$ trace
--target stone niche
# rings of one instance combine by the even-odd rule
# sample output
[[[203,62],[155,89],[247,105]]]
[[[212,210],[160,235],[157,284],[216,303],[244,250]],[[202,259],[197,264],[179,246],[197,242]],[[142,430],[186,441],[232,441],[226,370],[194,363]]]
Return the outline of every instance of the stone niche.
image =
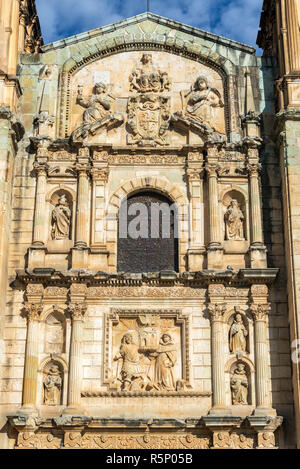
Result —
[[[109,143],[115,145],[165,146],[180,147],[186,144],[202,144],[201,129],[205,128],[222,134],[226,133],[225,117],[224,86],[222,77],[214,70],[195,61],[165,52],[156,52],[143,53],[136,50],[106,57],[85,66],[73,76],[70,83],[69,114],[70,120],[67,124],[67,132],[76,141],[87,141],[91,144]],[[197,78],[202,78],[202,84]]]
[[[160,312],[142,311],[128,311],[114,310],[107,318],[107,326],[109,340],[106,345],[106,372],[105,381],[109,386],[109,390],[127,393],[150,393],[171,395],[188,392],[191,387],[189,381],[189,371],[188,324],[188,317],[183,315],[178,311],[164,311]]]

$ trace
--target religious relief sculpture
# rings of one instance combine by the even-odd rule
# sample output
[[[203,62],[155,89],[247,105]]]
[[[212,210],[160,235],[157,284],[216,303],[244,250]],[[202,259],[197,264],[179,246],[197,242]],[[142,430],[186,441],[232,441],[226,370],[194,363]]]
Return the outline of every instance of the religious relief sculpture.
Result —
[[[176,372],[174,368],[177,362],[178,354],[178,345],[176,345],[173,335],[161,327],[160,317],[146,313],[145,315],[139,315],[137,321],[137,330],[129,330],[123,334],[119,348],[114,357],[114,361],[117,362],[116,378],[121,384],[121,390],[126,391],[135,391],[139,390],[148,391],[185,391],[185,384],[181,377],[175,377]]]
[[[230,383],[232,395],[232,405],[248,405],[248,379],[244,363],[238,363],[231,377]]]
[[[127,129],[129,131],[128,138],[128,143],[142,146],[169,145],[168,134],[170,115],[170,97],[162,93],[170,90],[171,85],[167,73],[159,70],[152,64],[152,55],[148,53],[144,53],[141,59],[141,66],[136,68],[129,77],[130,86],[130,90],[133,94],[129,97],[127,110],[128,114]]]
[[[78,142],[85,140],[89,136],[93,136],[99,133],[105,129],[108,130],[122,124],[124,120],[123,115],[119,113],[112,113],[112,102],[116,98],[110,94],[107,85],[101,82],[95,84],[93,92],[89,98],[84,98],[81,85],[78,86],[77,103],[78,104],[86,109],[83,114],[82,119],[82,125],[73,131],[71,137],[71,141]]]
[[[52,227],[51,232],[51,236],[53,240],[69,239],[71,220],[71,212],[68,201],[66,195],[62,194],[59,198],[58,202],[56,206],[52,211],[51,220],[51,225]]]
[[[159,342],[159,346],[156,352],[151,355],[156,358],[155,365],[155,385],[161,390],[174,391],[176,388],[176,384],[174,378],[173,369],[177,359],[177,352],[176,347],[174,343],[170,334],[166,333],[162,335],[162,336]]]
[[[192,129],[201,131],[206,137],[220,142],[224,140],[221,130],[218,128],[216,114],[215,110],[225,107],[224,106],[220,92],[215,88],[209,85],[207,78],[200,75],[187,93],[181,92],[182,106],[182,111],[174,113],[172,117],[172,121],[184,124]]]
[[[236,199],[232,199],[231,203],[230,203],[224,216],[225,224],[225,236],[226,240],[245,240],[244,233],[244,218],[245,218],[237,200]]]
[[[59,405],[61,404],[62,379],[58,365],[53,364],[49,369],[48,373],[43,382],[44,386],[44,404],[52,406]]]
[[[248,332],[244,324],[242,316],[240,313],[237,313],[234,318],[234,320],[230,329],[230,351],[233,353],[241,352],[245,352],[246,350],[246,343],[247,345],[246,339]]]

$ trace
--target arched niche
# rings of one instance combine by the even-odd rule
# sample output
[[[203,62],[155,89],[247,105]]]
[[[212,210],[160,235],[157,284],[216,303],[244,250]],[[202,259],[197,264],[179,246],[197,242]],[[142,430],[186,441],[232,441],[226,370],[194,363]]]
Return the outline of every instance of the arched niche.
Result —
[[[133,192],[130,196],[123,199],[120,205],[118,217],[118,238],[117,261],[117,270],[131,273],[148,272],[155,272],[163,270],[169,270],[178,271],[179,262],[178,259],[178,210],[176,204],[168,197],[157,191],[148,189],[146,190]]]
[[[64,315],[59,311],[54,308],[46,317],[44,321],[44,353],[51,354],[61,354],[66,352],[66,321]]]
[[[66,388],[65,384],[67,383],[67,367],[65,362],[59,357],[53,358],[48,358],[43,361],[40,366],[39,371],[39,393],[40,401],[42,405],[51,406],[60,406],[66,404]]]
[[[249,324],[249,320],[244,310],[239,307],[235,307],[228,318],[226,323],[227,327],[227,341],[229,349],[229,353],[236,355],[241,355],[245,353],[250,353],[249,333],[250,331]]]
[[[49,193],[47,197],[48,221],[48,238],[47,247],[49,253],[68,253],[73,246],[74,242],[75,220],[75,204],[76,202],[74,192],[64,187],[59,187]]]
[[[225,371],[228,377],[227,384],[229,386],[230,394],[230,405],[235,406],[250,406],[255,405],[255,396],[254,394],[255,384],[254,367],[252,361],[245,357],[242,359],[232,359],[227,363],[225,367]]]

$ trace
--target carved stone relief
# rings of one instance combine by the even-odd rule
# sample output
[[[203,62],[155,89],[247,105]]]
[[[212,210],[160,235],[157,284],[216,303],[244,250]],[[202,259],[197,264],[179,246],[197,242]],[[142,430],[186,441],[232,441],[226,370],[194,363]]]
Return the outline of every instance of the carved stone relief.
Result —
[[[233,372],[231,376],[230,382],[232,397],[232,405],[248,405],[248,390],[249,384],[247,374],[244,363],[239,362]]]
[[[45,353],[63,353],[65,346],[65,331],[64,324],[55,312],[52,312],[47,318],[45,324],[45,345],[44,349]]]
[[[166,72],[162,72],[155,67],[152,62],[152,54],[144,53],[141,59],[141,66],[135,69],[132,73],[129,79],[130,83],[130,91],[135,93],[128,98],[128,116],[127,127],[129,131],[128,140],[128,144],[137,144],[143,146],[167,145],[169,142],[167,136],[169,126],[170,112],[170,96],[158,94],[170,90],[170,81]]]
[[[75,142],[78,141],[83,141],[89,136],[95,135],[101,132],[105,129],[107,130],[122,124],[124,120],[123,115],[119,113],[112,113],[112,101],[116,99],[110,94],[108,85],[101,82],[95,84],[93,92],[89,98],[85,98],[83,95],[83,89],[82,85],[78,85],[77,98],[77,103],[86,109],[82,116],[82,124],[78,128],[74,130],[71,136],[71,140]]]
[[[245,218],[237,200],[233,198],[224,215],[225,225],[225,236],[226,240],[245,240],[244,231],[244,218]]]
[[[139,311],[126,312],[120,311],[120,313],[108,315],[106,327],[108,331],[106,347],[106,381],[114,392],[118,390],[143,393],[147,392],[154,393],[173,394],[177,392],[184,394],[190,388],[189,379],[189,347],[188,318],[175,312],[157,312]]]
[[[229,337],[229,344],[230,352],[235,353],[241,352],[245,352],[247,347],[247,340],[248,332],[243,320],[243,315],[238,312],[240,308],[236,308],[236,313],[234,317],[233,322],[230,328]]]
[[[44,405],[52,406],[61,405],[62,386],[63,382],[62,378],[62,374],[59,365],[52,361],[45,372],[45,376],[43,381],[44,391],[44,399],[43,401]]]
[[[65,194],[62,194],[59,198],[57,203],[55,207],[52,211],[51,218],[51,236],[52,240],[56,240],[69,239],[70,234],[71,218],[71,210],[69,206],[69,203]]]

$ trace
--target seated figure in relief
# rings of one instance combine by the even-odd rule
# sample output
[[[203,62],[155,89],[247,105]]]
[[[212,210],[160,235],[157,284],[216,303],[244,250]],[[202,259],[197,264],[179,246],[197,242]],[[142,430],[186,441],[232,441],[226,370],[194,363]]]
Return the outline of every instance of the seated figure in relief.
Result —
[[[123,123],[124,117],[118,113],[114,114],[111,112],[113,96],[109,94],[107,85],[101,82],[95,84],[92,95],[87,100],[82,93],[82,86],[78,86],[77,103],[86,109],[83,114],[82,118],[83,124],[74,131],[71,136],[71,140],[76,141],[81,141],[90,135],[92,136],[99,132],[104,128],[108,129]]]
[[[54,209],[53,209],[51,217],[51,223],[52,227],[51,234],[53,240],[57,240],[68,239],[69,237],[71,221],[71,211],[69,207],[69,204],[65,195],[64,194],[59,197],[58,203]]]
[[[248,381],[247,374],[245,370],[245,365],[242,363],[238,363],[231,378],[230,382],[232,394],[232,401],[233,405],[248,405]]]
[[[226,240],[244,240],[244,217],[243,213],[240,208],[237,200],[233,199],[230,203],[224,216],[225,222],[225,232]]]
[[[239,312],[235,316],[234,320],[230,329],[230,351],[233,353],[242,352],[246,351],[246,338],[248,334],[248,332],[243,322],[242,316]]]
[[[224,107],[219,91],[215,88],[209,86],[208,81],[204,76],[199,76],[195,82],[192,88],[185,96],[185,98],[188,98],[186,108],[186,113],[191,116],[195,119],[199,121],[209,125],[213,130],[219,130],[215,128],[215,123],[214,108],[218,108]]]

